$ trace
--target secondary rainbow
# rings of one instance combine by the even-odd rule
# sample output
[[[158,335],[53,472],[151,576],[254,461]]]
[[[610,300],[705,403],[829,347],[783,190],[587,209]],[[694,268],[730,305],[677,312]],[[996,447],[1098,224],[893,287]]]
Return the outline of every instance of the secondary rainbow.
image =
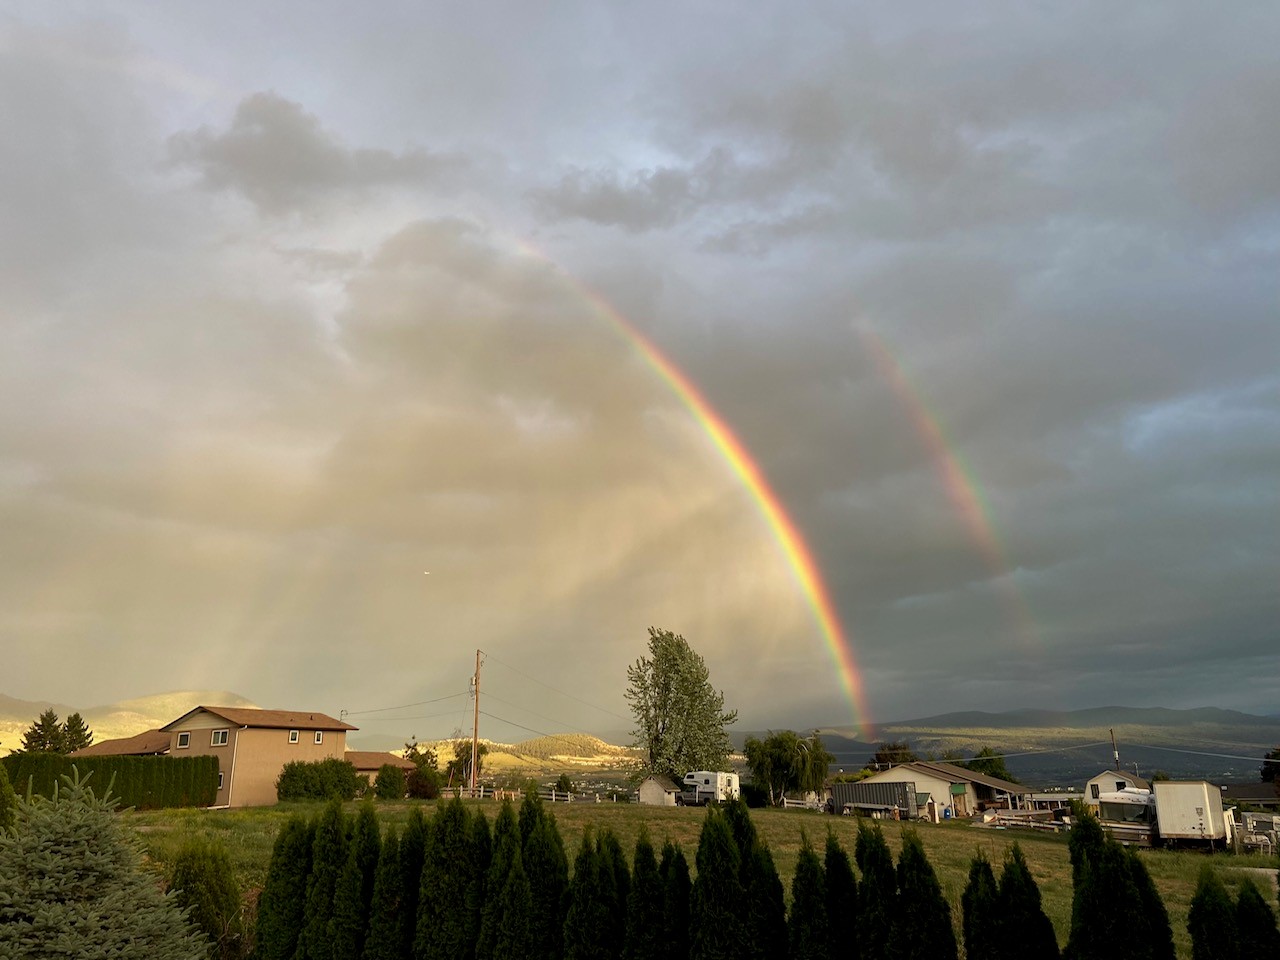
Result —
[[[748,450],[684,372],[612,305],[535,248],[521,242],[521,251],[543,263],[585,300],[594,312],[611,323],[691,412],[735,474],[751,494],[780,547],[796,581],[811,608],[825,644],[837,668],[842,686],[853,708],[855,722],[865,737],[873,736],[861,676],[849,638],[844,629],[818,565],[802,535]]]

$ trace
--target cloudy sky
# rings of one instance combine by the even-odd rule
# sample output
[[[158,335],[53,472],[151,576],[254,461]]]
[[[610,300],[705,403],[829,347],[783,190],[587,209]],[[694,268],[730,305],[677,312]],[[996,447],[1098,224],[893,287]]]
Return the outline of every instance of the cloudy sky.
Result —
[[[626,729],[625,672],[654,624],[686,635],[748,728],[900,719],[956,709],[1207,704],[1273,713],[1280,666],[1280,269],[1280,12],[1273,3],[1206,4],[753,4],[562,4],[136,3],[123,6],[30,2],[0,12],[0,641],[3,694],[88,705],[175,689],[234,690],[265,706],[360,711],[416,703],[402,712],[356,715],[365,730],[438,737],[469,723],[466,684],[481,647],[486,734]],[[759,502],[692,412],[613,315],[615,311],[677,366],[742,442],[814,555],[861,673],[867,717],[852,707],[810,601]]]

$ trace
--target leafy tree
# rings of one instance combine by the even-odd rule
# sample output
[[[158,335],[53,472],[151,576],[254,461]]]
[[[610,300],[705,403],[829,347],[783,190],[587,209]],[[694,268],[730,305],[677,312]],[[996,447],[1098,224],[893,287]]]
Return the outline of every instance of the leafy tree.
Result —
[[[573,792],[573,783],[567,773],[561,773],[553,786],[554,792],[568,794]]]
[[[472,759],[472,740],[459,740],[454,743],[453,756],[447,763],[445,773],[446,780],[450,786],[462,786],[470,784],[470,771]],[[483,770],[483,758],[489,751],[488,745],[480,741],[476,746],[477,779]]]
[[[335,798],[328,803],[318,819],[315,829],[310,872],[307,882],[302,931],[300,936],[297,956],[298,960],[344,960],[334,956],[330,929],[336,890],[348,857],[347,825],[340,801]]]
[[[1043,911],[1040,891],[1029,869],[1019,844],[1015,842],[1005,856],[999,884],[999,895],[1002,902],[1001,937],[1004,944],[1013,945],[1029,956],[1054,960],[1059,954],[1056,936],[1052,924]]]
[[[47,708],[22,735],[21,752],[67,754],[65,733],[59,722],[57,714],[52,708]]]
[[[989,747],[984,747],[971,759],[958,764],[973,771],[1013,783],[1021,782],[1008,770],[1003,757],[998,752]]]
[[[94,736],[79,712],[73,712],[64,722],[62,730],[62,752],[70,753],[89,746],[93,743]]]
[[[1260,769],[1261,782],[1277,782],[1277,773],[1280,773],[1280,746],[1278,746],[1265,754]]]
[[[303,924],[307,883],[311,868],[315,825],[294,814],[276,836],[264,886],[259,898],[256,929],[257,957],[261,960],[292,960],[296,951]]]
[[[400,957],[409,957],[413,955],[413,948],[416,936],[417,919],[428,829],[420,807],[415,806],[410,813],[400,845],[401,884],[400,888],[401,906],[400,910],[401,932]]]
[[[208,945],[170,895],[165,895],[142,867],[142,856],[114,814],[116,804],[105,789],[99,798],[77,772],[65,779],[52,798],[18,799],[15,830],[0,835],[0,956],[38,960],[75,957],[87,960],[140,956],[151,960],[187,960],[205,955]]]
[[[370,908],[368,933],[362,956],[363,960],[399,960],[402,956],[402,870],[399,839],[394,824],[388,828],[381,846]]]
[[[887,960],[894,956],[892,948],[894,929],[893,919],[897,911],[897,876],[890,851],[878,823],[873,827],[860,820],[855,847],[855,860],[863,878],[859,886],[859,909],[855,925],[861,960]]]
[[[4,764],[0,763],[0,836],[13,829],[16,820],[17,798],[8,777]]]
[[[471,934],[467,897],[471,881],[468,815],[460,800],[456,799],[437,810],[432,822],[430,842],[426,849],[421,879],[414,955],[417,960],[455,960],[469,956],[474,944]]]
[[[745,893],[742,885],[740,856],[726,817],[712,806],[708,811],[702,827],[696,856],[697,874],[693,884],[689,911],[689,957],[693,960],[738,960],[746,950],[744,931],[746,926]]]
[[[393,764],[384,764],[378,770],[373,787],[375,797],[380,800],[398,800],[403,799],[406,793],[406,776],[403,769]]]
[[[648,654],[627,668],[628,687],[625,694],[636,721],[632,744],[642,750],[641,769],[643,773],[665,775],[679,781],[687,771],[700,769],[713,770],[726,769],[731,746],[724,727],[737,721],[737,712],[724,710],[724,696],[710,685],[706,664],[681,635],[650,627]]]
[[[642,825],[633,856],[633,873],[627,901],[627,911],[622,954],[623,960],[662,960],[667,952],[662,938],[663,886],[656,856],[646,828]]]
[[[962,926],[966,956],[977,958],[999,958],[1003,956],[1005,940],[1001,931],[1002,909],[1000,894],[992,868],[984,853],[980,849],[971,863],[966,887],[961,897],[962,913]]]
[[[173,894],[175,903],[188,911],[188,919],[213,943],[213,956],[230,960],[240,957],[243,933],[241,922],[241,899],[233,867],[225,847],[197,836],[187,841],[179,851],[168,871],[167,886]]]
[[[754,783],[766,787],[771,805],[781,803],[784,794],[789,791],[807,792],[821,789],[833,758],[816,731],[808,738],[803,738],[791,730],[768,733],[764,740],[753,737],[746,738],[744,750]]]
[[[672,956],[683,958],[689,956],[691,883],[688,863],[680,847],[668,840],[664,845],[658,870],[664,886],[662,931],[664,941],[669,946]]]
[[[908,741],[891,741],[880,743],[866,765],[873,769],[882,769],[887,767],[915,761],[921,759],[911,749]]]
[[[828,830],[824,854],[824,871],[826,886],[826,899],[829,933],[829,952],[833,960],[857,960],[857,941],[852,935],[856,926],[858,911],[858,894],[856,878],[847,853],[831,830]]]
[[[1280,955],[1280,933],[1277,929],[1276,918],[1266,901],[1253,883],[1247,879],[1242,884],[1236,901],[1236,918],[1241,958],[1274,958]]]
[[[788,925],[791,956],[809,958],[813,960],[829,960],[829,926],[827,913],[824,869],[803,830],[800,851],[792,886],[792,902]]]
[[[918,833],[914,830],[905,830],[902,838],[903,844],[898,863],[899,910],[895,918],[895,945],[903,958],[925,957],[956,960],[958,953],[949,906],[935,872],[928,860]]]
[[[1206,863],[1201,870],[1188,915],[1188,933],[1192,936],[1192,960],[1236,960],[1240,957],[1237,915],[1229,894],[1211,866]]]
[[[439,798],[443,784],[443,778],[439,771],[432,767],[424,767],[409,771],[406,780],[406,793],[410,798],[435,800]]]
[[[403,754],[404,758],[414,764],[418,770],[429,770],[438,772],[438,760],[435,748],[418,742],[415,737],[405,743]]]
[[[539,802],[530,806],[527,798],[520,811],[519,826],[523,833],[527,808],[532,814],[528,836],[523,842],[521,859],[526,877],[534,877],[538,882],[530,884],[533,906],[530,927],[533,949],[529,955],[532,960],[561,960],[569,883],[568,864],[562,840],[553,817],[545,811]]]

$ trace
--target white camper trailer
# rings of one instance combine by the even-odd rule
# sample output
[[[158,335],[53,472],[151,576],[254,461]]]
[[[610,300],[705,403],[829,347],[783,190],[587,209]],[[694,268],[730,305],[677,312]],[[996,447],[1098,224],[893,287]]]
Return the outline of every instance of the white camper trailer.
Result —
[[[703,805],[709,802],[725,802],[740,798],[740,786],[738,774],[716,771],[693,771],[686,774],[683,779],[681,801],[686,805]]]

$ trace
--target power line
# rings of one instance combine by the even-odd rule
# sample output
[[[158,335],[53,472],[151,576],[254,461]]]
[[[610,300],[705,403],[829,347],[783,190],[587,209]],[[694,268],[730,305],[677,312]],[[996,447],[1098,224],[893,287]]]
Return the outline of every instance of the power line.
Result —
[[[480,713],[489,718],[522,729],[540,736],[559,740],[576,748],[581,745],[560,735],[540,731],[522,724],[491,714],[486,711],[481,710]]]
[[[456,715],[454,711],[447,711],[447,712],[428,715],[421,715],[389,717],[375,717],[363,719],[362,723],[377,722],[387,722],[411,720],[424,719],[435,719],[441,717]]]
[[[527,679],[563,696],[602,712],[623,720],[629,722],[633,719],[622,715],[552,686],[502,660],[490,653],[485,652],[485,656],[504,666]]]
[[[497,701],[516,708],[539,718],[553,723],[570,727],[573,725],[561,720],[549,717],[538,713],[513,702],[506,700],[491,693],[486,693],[486,698]]]
[[[397,706],[370,709],[358,711],[344,711],[346,716],[354,716],[366,714],[383,712],[442,702],[460,697],[468,696],[468,693],[457,693],[443,697]]]
[[[1129,744],[1129,746],[1177,753],[1226,759],[1232,759],[1274,764],[1280,764],[1280,758],[1260,758],[1256,756],[1249,756],[1235,755],[1197,751],[1141,744]]]

